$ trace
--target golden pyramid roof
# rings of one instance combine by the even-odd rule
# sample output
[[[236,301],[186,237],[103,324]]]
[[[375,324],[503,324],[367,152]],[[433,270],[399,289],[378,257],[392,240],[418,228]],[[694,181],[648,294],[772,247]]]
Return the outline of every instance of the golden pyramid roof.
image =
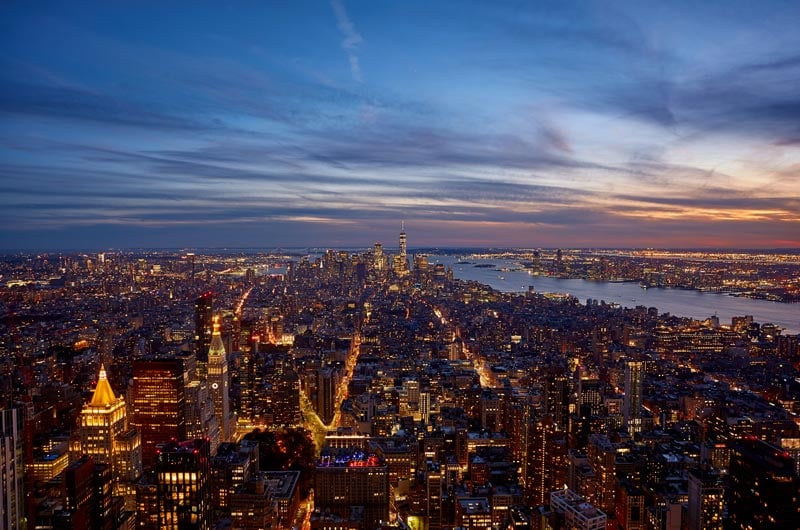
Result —
[[[93,406],[106,406],[116,402],[116,397],[108,381],[106,372],[104,366],[101,364],[98,382],[95,389],[92,399],[90,403]]]

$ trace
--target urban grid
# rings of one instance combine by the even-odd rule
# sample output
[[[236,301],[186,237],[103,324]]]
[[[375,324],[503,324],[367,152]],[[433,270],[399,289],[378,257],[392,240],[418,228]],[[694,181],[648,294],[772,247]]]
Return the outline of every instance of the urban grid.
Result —
[[[682,319],[645,306],[630,307],[555,293],[504,293],[477,282],[457,280],[451,268],[428,260],[434,256],[408,253],[404,230],[395,254],[377,244],[367,251],[325,250],[310,254],[152,251],[8,256],[3,265],[4,332],[2,382],[4,528],[57,529],[259,529],[312,530],[574,529],[795,528],[798,520],[800,340],[745,314],[730,321]],[[582,271],[637,270],[637,258],[579,257],[565,251],[509,250],[530,273],[567,276]],[[776,259],[776,269],[794,268],[794,284],[786,283],[784,296],[797,296],[799,263]],[[674,274],[696,267],[684,257],[654,268]],[[459,266],[481,266],[462,255]]]

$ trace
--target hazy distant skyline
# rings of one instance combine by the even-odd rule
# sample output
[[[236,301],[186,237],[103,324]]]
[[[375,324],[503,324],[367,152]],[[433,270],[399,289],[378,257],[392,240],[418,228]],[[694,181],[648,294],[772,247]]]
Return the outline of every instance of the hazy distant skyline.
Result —
[[[411,246],[630,247],[800,248],[800,2],[432,2],[336,0],[329,2],[6,2],[0,13],[0,248],[240,247],[367,246],[376,240],[393,247],[403,219]]]

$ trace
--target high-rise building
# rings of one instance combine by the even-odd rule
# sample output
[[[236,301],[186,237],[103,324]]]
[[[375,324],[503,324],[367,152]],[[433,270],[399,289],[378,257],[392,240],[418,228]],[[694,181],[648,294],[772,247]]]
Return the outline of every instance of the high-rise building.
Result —
[[[222,340],[219,325],[218,318],[215,318],[213,324],[212,340],[209,349],[207,370],[208,374],[207,378],[209,386],[209,391],[214,404],[214,411],[221,430],[221,437],[223,441],[229,441],[233,435],[234,425],[231,418],[229,390],[230,384],[227,356]]]
[[[139,433],[129,430],[125,402],[122,396],[117,397],[110,386],[104,366],[101,365],[98,381],[91,400],[81,410],[79,433],[82,453],[91,456],[96,464],[107,464],[110,468],[115,494],[121,494],[125,484],[131,484],[141,473],[141,447]]]
[[[156,445],[171,439],[182,439],[186,438],[184,363],[180,358],[173,357],[169,358],[152,358],[140,359],[133,362],[133,425],[141,432],[142,458],[145,467],[153,466],[156,459]]]
[[[113,496],[113,485],[111,468],[109,464],[96,463],[90,455],[85,455],[68,466],[64,473],[63,480],[63,509],[54,514],[53,530],[113,530],[117,528],[116,524],[117,520],[112,500]]]
[[[208,359],[209,349],[212,341],[213,325],[213,311],[212,309],[213,295],[212,291],[206,291],[195,300],[194,312],[195,318],[195,348],[198,362],[202,363],[206,363]]]
[[[404,227],[404,222],[401,222],[401,231],[399,237],[399,251],[401,259],[407,260],[407,240],[406,233]]]
[[[567,463],[566,434],[553,419],[551,415],[546,415],[540,418],[533,419],[528,431],[528,444],[527,461],[525,481],[525,496],[529,503],[535,506],[546,504],[549,493],[565,484]]]
[[[623,404],[623,414],[625,425],[631,435],[642,431],[642,398],[644,371],[644,362],[631,360],[626,362],[625,367],[625,394]]]
[[[210,484],[210,448],[206,439],[196,439],[179,442],[174,440],[159,446],[155,468],[156,472],[159,527],[163,530],[207,530],[211,528],[212,506]]]
[[[381,521],[389,521],[389,476],[387,464],[376,454],[366,452],[358,448],[349,448],[339,449],[325,448],[316,466],[314,508],[350,519],[352,507],[363,507],[363,517],[358,527],[363,530],[370,530],[378,527]]]
[[[782,450],[754,437],[729,442],[731,450],[728,480],[727,497],[728,520],[725,528],[738,529],[779,529],[783,530],[796,529],[800,516],[800,503],[798,499],[798,478],[795,472],[793,458]]]
[[[0,530],[25,530],[27,526],[25,515],[24,473],[25,469],[24,454],[23,409],[7,409],[0,411]]]
[[[712,468],[700,470],[694,470],[689,473],[688,486],[687,524],[687,530],[723,530],[724,487],[719,472]]]

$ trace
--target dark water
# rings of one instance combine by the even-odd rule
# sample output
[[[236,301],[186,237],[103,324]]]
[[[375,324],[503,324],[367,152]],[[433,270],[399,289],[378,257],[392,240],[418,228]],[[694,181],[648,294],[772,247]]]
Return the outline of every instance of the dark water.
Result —
[[[678,316],[703,319],[716,315],[722,323],[730,323],[732,317],[750,315],[759,323],[773,323],[785,329],[784,334],[800,334],[800,304],[790,304],[736,297],[725,294],[666,288],[656,288],[642,289],[637,282],[618,283],[589,281],[578,279],[562,279],[543,276],[533,276],[523,271],[498,271],[494,269],[518,267],[510,260],[483,260],[467,259],[471,264],[456,264],[460,260],[457,256],[439,255],[430,255],[429,263],[441,263],[452,268],[456,279],[473,280],[489,285],[495,289],[506,292],[525,292],[531,285],[539,293],[569,293],[584,302],[589,298],[618,304],[624,307],[633,307],[641,305],[658,308],[661,313],[667,312]],[[492,264],[494,267],[475,267],[473,264]]]

